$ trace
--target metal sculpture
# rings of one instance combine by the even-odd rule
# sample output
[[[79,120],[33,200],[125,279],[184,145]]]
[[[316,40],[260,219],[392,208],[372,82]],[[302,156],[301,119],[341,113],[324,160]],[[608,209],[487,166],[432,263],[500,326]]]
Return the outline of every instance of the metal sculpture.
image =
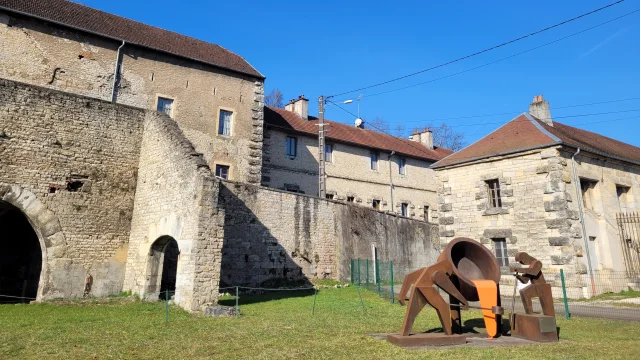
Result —
[[[511,331],[511,335],[524,338],[535,341],[558,341],[557,331],[555,319],[555,311],[553,301],[551,285],[546,282],[541,270],[543,264],[535,258],[524,252],[520,252],[515,255],[515,260],[519,263],[529,267],[519,268],[511,267],[510,270],[515,276],[517,280],[524,284],[531,283],[520,291],[520,295],[524,309],[525,314],[512,313],[510,317]],[[542,310],[542,314],[536,314],[533,310],[533,299],[538,297]],[[515,305],[515,297],[513,300]]]
[[[500,302],[498,283],[501,275],[499,266],[494,255],[485,247],[477,241],[466,238],[456,238],[447,245],[434,265],[420,269],[406,275],[399,295],[399,300],[402,305],[408,304],[400,335],[389,335],[388,340],[401,346],[408,344],[412,327],[415,319],[426,304],[430,304],[436,310],[446,336],[436,336],[432,334],[426,334],[424,342],[430,344],[454,344],[454,333],[461,334],[462,328],[460,310],[469,308],[469,301],[476,301],[480,300],[488,335],[492,338],[498,336],[503,312]],[[449,301],[445,300],[439,293],[436,287],[440,288],[449,295]],[[458,337],[457,343],[465,343],[464,337]],[[410,296],[406,296],[410,289]]]

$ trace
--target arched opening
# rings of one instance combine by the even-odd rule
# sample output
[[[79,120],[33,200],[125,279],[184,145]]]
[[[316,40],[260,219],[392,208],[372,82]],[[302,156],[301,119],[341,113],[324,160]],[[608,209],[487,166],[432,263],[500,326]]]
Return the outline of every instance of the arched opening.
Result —
[[[148,288],[149,298],[156,297],[162,300],[166,300],[170,299],[175,295],[177,271],[179,255],[180,254],[177,242],[175,239],[169,236],[162,236],[155,241],[151,247],[149,256],[148,277],[149,281]]]
[[[37,295],[42,266],[42,252],[38,236],[25,215],[18,208],[4,201],[0,201],[0,296],[0,303],[21,303],[33,301]]]

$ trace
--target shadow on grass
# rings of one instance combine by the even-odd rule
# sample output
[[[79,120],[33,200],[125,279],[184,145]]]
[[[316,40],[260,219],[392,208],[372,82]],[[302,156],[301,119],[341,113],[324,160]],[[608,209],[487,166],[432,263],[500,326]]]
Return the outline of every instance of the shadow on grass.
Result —
[[[272,291],[266,290],[255,291],[251,293],[244,293],[241,291],[239,295],[238,304],[242,305],[259,303],[283,299],[306,297],[310,297],[314,296],[315,289],[306,289],[304,290],[270,290]],[[235,306],[236,301],[234,296],[231,298],[224,298],[219,300],[219,305],[230,306]]]

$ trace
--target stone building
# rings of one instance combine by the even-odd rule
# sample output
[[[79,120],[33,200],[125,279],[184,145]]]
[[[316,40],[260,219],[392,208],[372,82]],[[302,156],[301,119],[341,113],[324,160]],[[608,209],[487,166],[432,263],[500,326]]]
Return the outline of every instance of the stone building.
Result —
[[[327,133],[325,151],[326,192],[328,198],[395,213],[408,217],[430,221],[437,221],[437,188],[435,174],[430,165],[453,152],[449,150],[433,146],[432,134],[428,130],[412,135],[411,141],[355,126],[325,120]],[[318,196],[318,133],[317,118],[308,114],[308,100],[302,96],[287,105],[285,109],[265,107],[265,125],[263,165],[263,185],[275,188]]]
[[[177,121],[181,128],[218,176],[248,183],[259,184],[262,161],[263,101],[264,76],[240,56],[220,46],[100,11],[67,0],[0,0],[0,78],[17,81],[141,108],[163,111]]]
[[[552,120],[548,102],[538,95],[530,106],[529,113],[523,113],[473,144],[441,160],[433,166],[441,183],[439,208],[441,215],[439,220],[441,241],[446,242],[456,237],[468,237],[478,239],[494,251],[501,265],[507,266],[517,251],[524,251],[541,260],[549,272],[549,279],[557,280],[552,270],[563,269],[569,276],[570,286],[583,289],[587,296],[588,275],[598,272],[626,271],[631,279],[638,268],[637,259],[638,239],[623,238],[616,220],[616,214],[636,210],[640,203],[640,148]],[[617,286],[626,287],[622,280]]]

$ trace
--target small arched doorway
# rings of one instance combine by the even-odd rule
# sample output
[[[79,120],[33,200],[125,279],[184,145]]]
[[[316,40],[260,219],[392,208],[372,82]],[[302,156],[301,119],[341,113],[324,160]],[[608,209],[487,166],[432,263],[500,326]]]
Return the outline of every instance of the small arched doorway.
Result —
[[[4,201],[0,201],[0,296],[0,303],[21,303],[33,301],[37,296],[42,266],[42,252],[38,236],[27,218],[20,209]]]
[[[178,246],[177,241],[173,238],[169,236],[162,236],[153,243],[150,250],[149,256],[148,277],[149,281],[147,290],[149,295],[147,298],[151,298],[155,297],[164,300],[170,299],[175,295],[178,261],[180,252]]]

